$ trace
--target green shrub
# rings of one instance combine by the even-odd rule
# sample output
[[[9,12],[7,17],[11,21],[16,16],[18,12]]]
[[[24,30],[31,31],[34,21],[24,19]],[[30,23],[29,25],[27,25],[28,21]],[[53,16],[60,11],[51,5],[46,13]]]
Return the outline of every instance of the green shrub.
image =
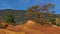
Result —
[[[60,24],[55,24],[58,26],[60,26]]]
[[[54,25],[56,25],[56,20],[54,19],[50,19],[50,22]]]
[[[15,17],[11,14],[9,12],[9,14],[5,16],[6,20],[7,23],[15,25],[16,22],[14,21]]]

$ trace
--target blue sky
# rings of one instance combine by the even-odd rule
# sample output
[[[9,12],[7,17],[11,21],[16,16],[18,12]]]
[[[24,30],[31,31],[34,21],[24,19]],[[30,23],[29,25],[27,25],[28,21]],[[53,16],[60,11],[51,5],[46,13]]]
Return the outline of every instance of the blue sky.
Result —
[[[39,4],[41,5],[49,3],[51,3],[55,4],[55,9],[56,13],[60,14],[60,0],[0,0],[0,10],[5,9],[11,9],[22,10],[26,10],[28,7]]]

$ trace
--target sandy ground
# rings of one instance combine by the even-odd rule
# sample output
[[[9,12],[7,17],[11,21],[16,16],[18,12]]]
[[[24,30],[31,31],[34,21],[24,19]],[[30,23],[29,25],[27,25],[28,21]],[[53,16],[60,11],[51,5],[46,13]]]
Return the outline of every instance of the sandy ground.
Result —
[[[23,25],[11,26],[7,27],[7,29],[0,29],[0,33],[3,34],[60,34],[60,27],[53,25],[52,26],[47,24],[46,24],[43,26],[40,25],[35,23],[34,21],[29,20],[24,24]]]

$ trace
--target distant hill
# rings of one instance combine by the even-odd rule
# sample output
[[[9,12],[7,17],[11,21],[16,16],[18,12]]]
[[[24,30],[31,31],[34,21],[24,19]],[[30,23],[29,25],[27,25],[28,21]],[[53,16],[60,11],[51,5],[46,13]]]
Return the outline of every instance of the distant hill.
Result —
[[[9,13],[13,14],[16,18],[15,20],[17,23],[22,22],[23,22],[25,18],[23,17],[25,17],[25,13],[28,11],[24,10],[19,10],[7,9],[3,9],[5,10],[0,10],[0,17],[2,17],[2,19],[5,19],[5,16]]]
[[[24,10],[20,10],[8,9],[3,9],[5,10],[0,10],[0,17],[3,17],[1,18],[5,20],[5,16],[9,13],[11,13],[15,16],[15,20],[17,23],[21,23],[25,21],[23,20],[26,20],[27,16],[25,19],[25,13],[28,11]],[[60,14],[55,14],[57,19],[58,18],[60,17]]]

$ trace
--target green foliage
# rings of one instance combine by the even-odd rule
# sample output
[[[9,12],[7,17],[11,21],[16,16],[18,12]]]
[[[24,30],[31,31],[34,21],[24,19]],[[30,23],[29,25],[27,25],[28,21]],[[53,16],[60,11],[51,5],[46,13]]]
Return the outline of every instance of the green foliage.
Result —
[[[5,16],[6,20],[7,23],[11,24],[15,24],[15,20],[14,22],[15,17],[10,13],[9,14]]]
[[[60,24],[55,24],[58,26],[60,26]]]
[[[54,25],[56,25],[56,20],[54,19],[50,19],[50,22]]]

